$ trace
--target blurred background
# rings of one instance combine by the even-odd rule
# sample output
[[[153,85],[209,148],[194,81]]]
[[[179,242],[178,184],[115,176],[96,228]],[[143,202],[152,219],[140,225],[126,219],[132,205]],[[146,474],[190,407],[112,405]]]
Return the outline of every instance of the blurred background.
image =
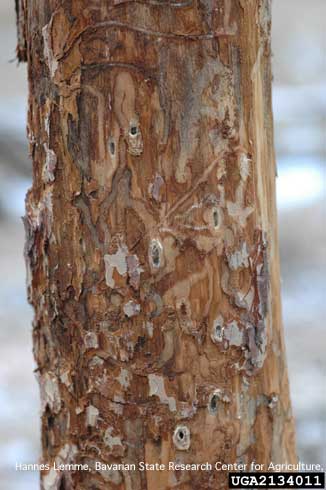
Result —
[[[283,312],[293,407],[296,421],[299,460],[309,463],[326,463],[326,358],[325,354],[326,340],[325,320],[326,316],[325,266],[326,252],[325,193],[326,143],[326,0],[273,0],[273,70],[274,76],[273,97],[278,174],[277,187],[281,255]],[[5,490],[38,490],[38,473],[14,471],[16,461],[37,462],[39,455],[39,398],[38,387],[34,377],[31,334],[32,311],[26,300],[24,263],[23,256],[24,233],[21,217],[24,213],[24,199],[27,188],[31,185],[31,163],[29,159],[25,132],[27,103],[26,65],[17,66],[15,59],[16,35],[14,1],[2,0],[0,5],[0,268],[2,275],[0,286],[0,478]]]

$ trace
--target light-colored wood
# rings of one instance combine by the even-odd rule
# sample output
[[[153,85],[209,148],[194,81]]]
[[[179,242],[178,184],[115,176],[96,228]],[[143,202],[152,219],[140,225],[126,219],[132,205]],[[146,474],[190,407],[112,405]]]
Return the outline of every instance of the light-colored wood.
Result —
[[[91,472],[42,472],[43,489],[191,490],[227,489],[226,471],[96,471],[95,462],[125,464],[182,462],[186,463],[295,462],[294,437],[281,323],[271,94],[270,7],[268,0],[92,1],[29,0],[28,7],[21,1],[19,56],[27,57],[29,76],[29,107],[28,130],[34,175],[33,186],[27,197],[25,222],[29,297],[35,309],[34,344],[42,402],[43,462],[90,464]]]

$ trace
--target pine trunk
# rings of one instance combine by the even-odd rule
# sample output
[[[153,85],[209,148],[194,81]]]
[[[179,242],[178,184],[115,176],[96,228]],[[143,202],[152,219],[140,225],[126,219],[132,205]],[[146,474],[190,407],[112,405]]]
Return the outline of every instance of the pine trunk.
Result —
[[[35,309],[33,335],[42,406],[42,457],[45,464],[87,464],[92,471],[55,471],[52,467],[41,472],[43,489],[190,490],[227,489],[227,472],[168,470],[169,462],[188,463],[295,462],[294,438],[281,319],[271,95],[270,4],[269,0],[143,0],[60,0],[17,0],[19,40],[17,57],[28,62],[29,86],[28,132],[33,163],[33,185],[27,196],[25,224],[29,298]],[[140,471],[139,462],[166,464],[165,471]],[[119,464],[116,470],[104,465]]]

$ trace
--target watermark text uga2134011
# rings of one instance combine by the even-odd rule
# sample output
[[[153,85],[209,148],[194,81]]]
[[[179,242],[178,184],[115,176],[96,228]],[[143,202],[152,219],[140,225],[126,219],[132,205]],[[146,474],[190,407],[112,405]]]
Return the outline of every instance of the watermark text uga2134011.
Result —
[[[232,472],[229,475],[229,489],[240,488],[251,488],[256,489],[263,488],[274,489],[272,488],[305,489],[311,489],[316,488],[321,489],[325,489],[325,473],[319,472],[311,473],[313,472],[289,473],[291,472],[259,473],[250,472],[246,473]]]

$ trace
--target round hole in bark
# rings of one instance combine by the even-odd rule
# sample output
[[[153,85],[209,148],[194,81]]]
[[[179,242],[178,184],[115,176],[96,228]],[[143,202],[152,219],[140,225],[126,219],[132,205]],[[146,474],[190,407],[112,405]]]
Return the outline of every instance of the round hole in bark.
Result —
[[[115,144],[112,140],[109,145],[111,155],[114,155],[115,153]]]
[[[190,446],[190,431],[188,427],[186,426],[177,426],[174,432],[173,436],[173,440],[174,444],[178,450],[188,450]]]
[[[218,396],[214,395],[211,400],[210,405],[213,410],[215,410],[217,407],[217,397]]]
[[[130,130],[130,134],[133,136],[135,136],[137,134],[138,130],[137,126],[131,126]]]
[[[180,430],[178,434],[179,439],[182,439],[180,440],[184,439],[185,436],[183,430]]]
[[[215,413],[217,412],[218,404],[218,396],[215,392],[210,398],[209,403],[209,410],[211,413]]]
[[[159,248],[157,244],[153,244],[151,252],[152,260],[154,266],[157,267],[160,265],[160,252]]]
[[[219,343],[223,341],[224,328],[223,323],[224,325],[223,319],[220,314],[215,320],[211,331],[211,338],[214,343]]]
[[[150,262],[154,268],[158,268],[161,267],[162,261],[161,256],[162,258],[162,253],[163,249],[161,244],[157,239],[153,239],[150,244],[149,253]]]
[[[222,327],[219,325],[217,325],[215,329],[215,334],[217,339],[221,339],[222,337]]]
[[[218,227],[219,225],[219,216],[218,211],[219,210],[215,209],[213,211],[213,219],[214,227]]]

